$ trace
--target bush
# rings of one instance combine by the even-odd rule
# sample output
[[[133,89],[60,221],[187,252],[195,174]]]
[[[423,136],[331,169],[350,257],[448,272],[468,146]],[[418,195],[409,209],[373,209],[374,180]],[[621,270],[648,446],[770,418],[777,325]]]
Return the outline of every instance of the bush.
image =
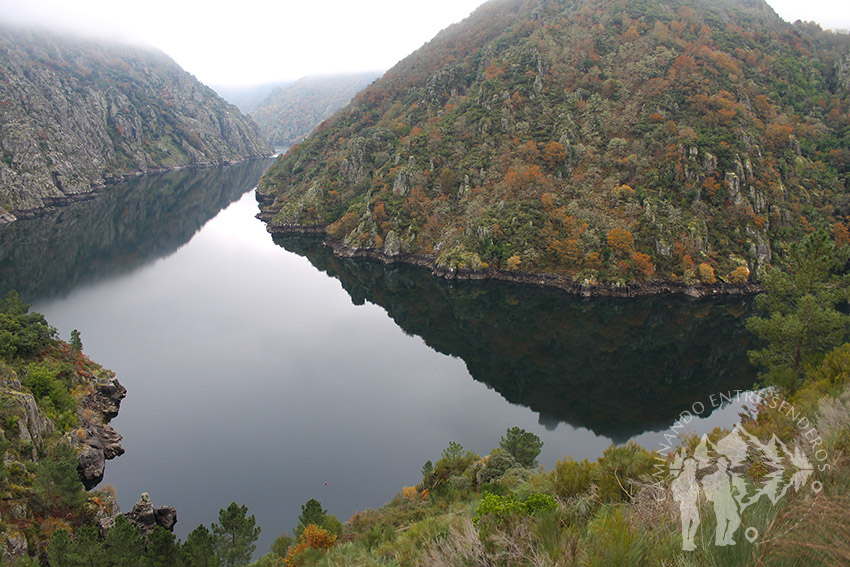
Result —
[[[603,502],[615,502],[630,499],[633,494],[632,484],[641,478],[650,475],[653,469],[654,460],[651,454],[634,442],[629,442],[628,444],[620,447],[613,445],[609,446],[598,460],[594,478],[599,488],[599,496]]]
[[[518,464],[515,458],[504,449],[494,449],[486,460],[486,465],[477,473],[477,481],[479,485],[500,479],[507,471],[517,466]]]
[[[587,491],[592,481],[597,467],[596,463],[589,462],[587,459],[578,462],[571,458],[559,460],[551,474],[553,482],[555,494],[562,498],[571,498]]]

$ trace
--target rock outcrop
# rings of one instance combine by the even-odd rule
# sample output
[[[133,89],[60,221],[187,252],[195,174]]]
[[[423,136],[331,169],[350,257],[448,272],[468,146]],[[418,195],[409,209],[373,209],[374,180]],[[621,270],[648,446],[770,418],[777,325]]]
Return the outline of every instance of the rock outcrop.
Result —
[[[255,124],[159,51],[123,45],[115,45],[0,27],[0,222],[9,222],[10,215],[27,215],[75,199],[128,176],[189,166],[208,166],[270,155],[273,150],[263,141]]]
[[[160,526],[172,532],[177,520],[177,512],[173,507],[167,506],[154,508],[148,493],[142,493],[141,497],[130,512],[124,514],[129,521],[140,529],[143,535],[146,535],[153,531],[156,526]]]
[[[95,382],[90,393],[80,403],[80,419],[81,427],[76,433],[77,442],[81,447],[78,469],[82,480],[87,489],[91,489],[102,480],[105,468],[105,462],[123,454],[124,450],[120,443],[123,437],[109,425],[109,421],[118,414],[121,401],[126,395],[126,390],[111,371],[105,371],[100,375],[95,377]]]

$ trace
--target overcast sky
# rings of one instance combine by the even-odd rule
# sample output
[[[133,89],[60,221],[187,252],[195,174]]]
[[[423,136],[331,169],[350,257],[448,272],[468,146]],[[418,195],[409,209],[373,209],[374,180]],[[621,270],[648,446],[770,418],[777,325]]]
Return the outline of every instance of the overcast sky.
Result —
[[[430,39],[440,30],[470,14],[484,0],[311,0],[295,2],[288,0],[243,0],[227,2],[212,0],[0,0],[0,21],[34,22],[138,41],[160,48],[203,82],[213,85],[245,85],[296,79],[306,75],[362,71],[385,70]],[[767,0],[781,16],[790,22],[798,19],[816,21],[826,28],[850,29],[850,11],[845,0]]]

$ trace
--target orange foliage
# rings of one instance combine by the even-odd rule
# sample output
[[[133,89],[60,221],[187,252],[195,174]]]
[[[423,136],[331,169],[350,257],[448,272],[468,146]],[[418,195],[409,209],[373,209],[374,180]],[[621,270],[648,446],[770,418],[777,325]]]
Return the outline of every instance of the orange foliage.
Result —
[[[559,142],[555,141],[551,141],[544,146],[543,155],[543,159],[550,168],[553,169],[559,166],[567,159],[567,155],[565,147]]]
[[[591,252],[585,256],[584,260],[584,264],[585,268],[593,270],[598,270],[602,268],[602,259],[601,255],[597,252]]]
[[[649,255],[639,252],[633,252],[631,257],[636,276],[641,279],[651,277],[655,272],[655,267],[653,264]]]
[[[538,149],[537,145],[533,140],[529,140],[529,141],[521,145],[518,149],[518,153],[522,156],[524,160],[528,162],[532,162],[537,161],[540,157],[540,153]]]
[[[504,75],[505,71],[499,66],[494,64],[490,64],[485,71],[485,79],[490,80],[498,78]]]
[[[326,530],[314,524],[311,524],[305,527],[296,545],[290,548],[284,560],[284,565],[289,566],[294,565],[295,560],[298,555],[307,549],[314,549],[325,550],[329,549],[335,544],[337,537]]]
[[[659,113],[655,112],[649,116],[650,123],[651,122],[657,124],[663,122],[664,120],[663,116]]]
[[[840,248],[847,245],[850,245],[850,232],[846,223],[837,222],[833,225],[832,229],[835,247]]]
[[[774,151],[779,150],[787,146],[793,130],[790,124],[780,124],[774,123],[767,126],[765,133],[766,138],[768,143]]]
[[[535,165],[529,166],[510,167],[504,178],[505,183],[509,189],[509,194],[520,194],[533,187],[544,189],[552,184],[545,177],[539,166]]]
[[[745,283],[748,279],[750,274],[750,270],[745,266],[740,266],[729,274],[728,279],[731,283],[740,285]]]
[[[697,271],[700,281],[706,284],[713,284],[717,281],[714,270],[709,264],[705,263],[701,263],[698,267]]]
[[[607,236],[607,240],[610,247],[614,252],[624,256],[630,255],[634,246],[634,239],[632,233],[622,228],[618,227],[610,231]]]

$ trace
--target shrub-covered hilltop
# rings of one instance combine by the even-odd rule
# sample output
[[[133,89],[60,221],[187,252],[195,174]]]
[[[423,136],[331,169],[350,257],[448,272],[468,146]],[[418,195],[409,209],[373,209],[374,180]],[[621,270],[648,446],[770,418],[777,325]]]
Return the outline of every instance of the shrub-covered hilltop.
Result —
[[[202,166],[234,162],[272,154],[271,148],[263,141],[255,124],[180,67],[164,53],[155,50],[61,36],[42,31],[29,31],[0,25],[0,222],[11,219],[7,214],[22,216],[62,203],[130,175],[189,166]]]
[[[326,231],[346,253],[425,262],[448,276],[465,270],[505,277],[522,272],[554,274],[586,286],[653,281],[688,283],[743,283],[772,262],[784,246],[815,227],[828,227],[847,237],[847,176],[850,165],[850,36],[823,31],[817,25],[784,23],[763,0],[492,0],[402,61],[275,164],[260,185],[265,217],[272,232]]]

